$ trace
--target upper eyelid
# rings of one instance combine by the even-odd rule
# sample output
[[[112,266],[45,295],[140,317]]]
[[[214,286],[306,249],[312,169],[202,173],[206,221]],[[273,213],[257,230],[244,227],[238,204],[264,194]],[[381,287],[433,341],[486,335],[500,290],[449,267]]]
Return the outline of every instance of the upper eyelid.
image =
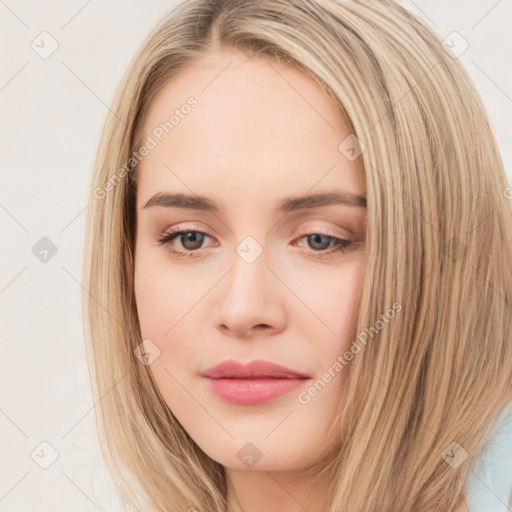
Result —
[[[171,226],[167,227],[162,231],[162,235],[179,232],[199,232],[215,238],[214,236],[209,233],[207,229],[199,228],[195,226],[188,226]],[[314,226],[310,226],[299,230],[301,234],[324,234],[327,236],[337,237],[346,236],[343,234],[337,235],[331,232],[334,231],[327,228],[318,227]],[[353,233],[351,229],[345,228],[337,228],[343,230],[352,235]]]

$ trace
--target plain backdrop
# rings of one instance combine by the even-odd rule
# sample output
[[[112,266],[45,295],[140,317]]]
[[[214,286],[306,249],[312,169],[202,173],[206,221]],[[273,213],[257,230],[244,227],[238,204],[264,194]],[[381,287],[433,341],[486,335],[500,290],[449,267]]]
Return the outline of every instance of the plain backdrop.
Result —
[[[119,79],[145,35],[175,2],[99,0],[37,1],[0,0],[0,31],[2,58],[0,66],[1,150],[0,224],[2,232],[0,278],[0,511],[121,511],[119,502],[99,451],[85,355],[81,313],[81,265],[88,184],[101,127]],[[460,57],[485,101],[511,183],[512,75],[510,71],[512,2],[508,0],[409,0],[401,3],[433,26],[444,38],[456,30],[470,45]],[[41,243],[49,250],[46,263],[36,256]],[[52,50],[51,44],[59,47],[45,59],[40,53]]]

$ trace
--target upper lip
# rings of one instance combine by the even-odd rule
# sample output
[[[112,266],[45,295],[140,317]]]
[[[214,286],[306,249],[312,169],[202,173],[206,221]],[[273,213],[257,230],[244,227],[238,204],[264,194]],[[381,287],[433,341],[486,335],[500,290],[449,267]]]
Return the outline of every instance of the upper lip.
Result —
[[[310,378],[308,375],[268,361],[260,360],[251,361],[247,364],[243,364],[234,360],[227,360],[205,371],[202,376],[216,379],[223,378],[278,378]]]

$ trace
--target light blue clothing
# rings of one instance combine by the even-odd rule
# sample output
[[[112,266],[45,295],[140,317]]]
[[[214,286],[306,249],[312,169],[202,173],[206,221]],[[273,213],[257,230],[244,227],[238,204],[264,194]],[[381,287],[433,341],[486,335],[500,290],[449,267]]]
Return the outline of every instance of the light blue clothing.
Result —
[[[486,443],[483,452],[466,484],[465,499],[469,512],[509,512],[508,504],[512,501],[512,402],[510,402],[498,417]]]

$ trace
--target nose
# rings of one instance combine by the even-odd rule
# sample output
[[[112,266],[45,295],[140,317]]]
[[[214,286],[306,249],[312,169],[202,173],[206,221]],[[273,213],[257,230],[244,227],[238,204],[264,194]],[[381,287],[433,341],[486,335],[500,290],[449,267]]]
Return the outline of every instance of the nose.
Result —
[[[214,325],[225,334],[245,338],[274,334],[283,330],[286,324],[284,287],[273,271],[268,268],[265,250],[255,261],[249,262],[245,260],[237,254],[233,259],[233,266],[217,289],[217,294],[213,316]]]

